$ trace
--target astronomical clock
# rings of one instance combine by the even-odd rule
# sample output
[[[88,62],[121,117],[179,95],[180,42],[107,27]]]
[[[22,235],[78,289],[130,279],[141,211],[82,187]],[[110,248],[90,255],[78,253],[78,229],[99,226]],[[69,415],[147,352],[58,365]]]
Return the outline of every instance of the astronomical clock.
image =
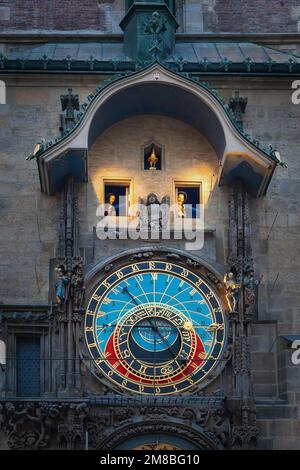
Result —
[[[98,377],[103,378],[107,384],[124,393],[165,396],[187,392],[203,387],[222,365],[222,357],[226,347],[228,332],[227,320],[221,300],[218,298],[216,286],[205,278],[201,272],[183,264],[164,259],[147,259],[123,264],[95,283],[91,292],[85,316],[84,332],[86,344]]]

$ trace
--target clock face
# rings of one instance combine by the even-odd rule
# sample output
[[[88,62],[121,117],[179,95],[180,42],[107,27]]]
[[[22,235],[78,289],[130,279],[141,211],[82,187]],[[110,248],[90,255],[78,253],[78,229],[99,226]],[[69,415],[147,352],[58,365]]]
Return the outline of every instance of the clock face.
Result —
[[[88,348],[97,368],[111,381],[125,389],[142,394],[172,394],[182,392],[199,383],[219,364],[226,343],[227,323],[224,313],[215,294],[206,282],[193,272],[177,264],[161,261],[144,261],[125,266],[114,272],[98,285],[91,298],[85,315],[85,337]]]

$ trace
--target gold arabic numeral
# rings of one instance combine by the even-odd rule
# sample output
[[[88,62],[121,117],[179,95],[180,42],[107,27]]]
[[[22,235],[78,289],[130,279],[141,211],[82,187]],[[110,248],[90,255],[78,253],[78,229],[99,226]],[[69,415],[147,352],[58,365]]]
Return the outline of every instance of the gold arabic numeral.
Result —
[[[125,379],[122,381],[122,386],[126,386],[128,381],[129,380]]]
[[[87,315],[92,315],[93,316],[94,315],[94,311],[88,309],[86,312]]]
[[[186,269],[183,269],[181,273],[182,276],[184,277],[188,277],[189,273],[190,272]]]
[[[173,388],[175,392],[178,392],[179,391],[176,385],[173,384]]]
[[[86,326],[86,332],[92,332],[93,331],[93,327],[92,326],[88,326],[87,328]]]
[[[160,387],[155,387],[155,393],[160,394],[161,392],[161,391]]]
[[[150,270],[154,270],[155,268],[155,262],[151,261],[149,263],[149,268]]]
[[[110,284],[106,281],[103,282],[104,287],[109,288],[110,286]]]
[[[170,263],[166,263],[165,270],[167,271],[171,271],[172,269],[172,265]]]
[[[110,378],[113,374],[113,372],[111,369],[108,373],[108,375]]]
[[[195,287],[200,287],[203,283],[203,281],[202,280],[198,280],[195,285],[197,286]]]
[[[140,393],[144,391],[144,386],[143,385],[139,385],[139,391]]]
[[[118,278],[118,279],[122,279],[124,277],[124,273],[121,271],[117,271],[116,274]]]

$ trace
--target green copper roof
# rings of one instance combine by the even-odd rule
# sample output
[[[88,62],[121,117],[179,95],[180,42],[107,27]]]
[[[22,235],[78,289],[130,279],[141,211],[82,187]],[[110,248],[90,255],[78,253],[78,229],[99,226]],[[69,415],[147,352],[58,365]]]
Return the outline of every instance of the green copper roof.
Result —
[[[0,69],[3,73],[23,70],[33,72],[82,72],[95,73],[134,70],[140,65],[123,53],[123,42],[107,42],[72,41],[68,42],[49,42],[41,44],[0,43]],[[282,74],[287,75],[300,73],[300,57],[250,42],[235,42],[231,41],[209,42],[205,41],[191,42],[176,41],[174,52],[164,61],[175,70],[205,74],[236,74],[240,75],[247,74]]]

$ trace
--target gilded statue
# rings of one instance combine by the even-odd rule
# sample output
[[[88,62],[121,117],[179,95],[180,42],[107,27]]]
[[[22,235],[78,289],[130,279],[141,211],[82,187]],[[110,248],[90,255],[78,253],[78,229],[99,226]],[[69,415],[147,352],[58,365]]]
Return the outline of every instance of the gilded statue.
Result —
[[[148,162],[150,166],[149,167],[150,170],[155,170],[157,169],[156,166],[159,160],[156,154],[154,147],[153,147],[152,151],[149,157],[148,158]]]
[[[238,304],[239,299],[240,295],[241,284],[240,284],[236,282],[236,278],[233,272],[230,272],[225,274],[224,278],[224,282],[226,290],[226,296],[230,310],[231,313],[237,312]]]

